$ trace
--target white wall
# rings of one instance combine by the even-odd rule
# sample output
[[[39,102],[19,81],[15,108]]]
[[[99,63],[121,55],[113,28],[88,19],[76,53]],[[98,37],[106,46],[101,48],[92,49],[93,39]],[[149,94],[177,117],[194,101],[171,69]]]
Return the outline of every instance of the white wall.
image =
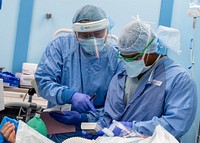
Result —
[[[72,28],[72,19],[75,12],[81,7],[86,4],[93,4],[101,7],[106,11],[107,15],[112,18],[115,23],[115,27],[112,29],[112,33],[116,35],[120,33],[122,28],[130,21],[132,16],[139,14],[141,18],[148,21],[155,22],[154,27],[157,27],[160,11],[160,6],[161,0],[148,1],[144,0],[119,0],[115,1],[111,0],[77,0],[73,1],[65,0],[34,0],[34,6],[32,23],[30,39],[29,46],[28,57],[27,61],[30,62],[38,63],[44,50],[51,39],[53,34],[57,29],[62,28]],[[45,19],[45,13],[52,13],[52,19]]]
[[[17,25],[18,16],[19,6],[20,0],[3,0],[2,4],[2,8],[0,11],[0,66],[6,67],[5,68],[4,70],[8,71],[12,71],[13,54],[15,46],[15,41]]]

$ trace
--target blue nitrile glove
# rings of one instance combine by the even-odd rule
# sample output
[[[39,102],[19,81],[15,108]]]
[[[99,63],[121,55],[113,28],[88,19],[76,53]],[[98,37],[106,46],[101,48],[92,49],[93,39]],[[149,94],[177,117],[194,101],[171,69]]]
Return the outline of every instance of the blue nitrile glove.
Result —
[[[84,138],[91,139],[95,139],[99,137],[99,136],[103,136],[104,135],[104,131],[103,133],[101,130],[97,132],[96,131],[95,135],[90,134],[84,131],[82,131],[82,135]]]
[[[60,122],[67,125],[80,125],[82,121],[83,122],[86,122],[87,120],[87,115],[85,114],[81,114],[76,111],[63,111],[62,113],[58,112],[50,112],[49,115],[59,122]]]
[[[94,111],[95,113],[95,109],[93,105],[90,100],[90,96],[88,95],[76,92],[72,97],[71,102],[73,106],[73,108],[77,111],[81,113],[85,113],[90,110]]]

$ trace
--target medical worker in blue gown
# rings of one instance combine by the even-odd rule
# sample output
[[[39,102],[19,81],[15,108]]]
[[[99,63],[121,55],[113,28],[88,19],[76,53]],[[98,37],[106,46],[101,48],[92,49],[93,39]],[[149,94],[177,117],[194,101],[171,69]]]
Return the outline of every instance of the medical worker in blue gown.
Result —
[[[72,112],[66,112],[66,116],[54,114],[51,116],[60,121],[66,120],[65,124],[78,124],[83,121],[95,121],[101,113],[101,110],[104,105],[109,84],[111,79],[122,67],[123,63],[120,59],[116,58],[116,50],[114,45],[107,41],[108,33],[112,26],[104,11],[99,7],[91,5],[86,5],[79,9],[75,14],[72,21],[73,25],[73,30],[74,32],[64,36],[59,37],[49,43],[38,65],[35,77],[40,95],[44,98],[48,100],[48,108],[57,105],[63,105],[67,103],[72,104]],[[71,133],[71,135],[60,134],[55,136],[53,134],[50,138],[56,142],[60,142],[70,136],[77,135],[77,133]],[[71,119],[78,116],[78,120],[67,122],[67,118]],[[91,95],[95,95],[94,99],[90,101]],[[92,110],[92,114],[86,114]]]
[[[137,19],[128,24],[119,38],[120,52],[118,57],[123,59],[125,63],[125,69],[116,74],[111,81],[108,92],[105,105],[105,120],[107,125],[111,124],[113,120],[121,121],[126,126],[133,129],[135,131],[146,136],[151,136],[155,128],[155,126],[159,124],[168,131],[180,141],[182,136],[187,132],[194,121],[197,107],[197,89],[194,81],[185,69],[171,59],[166,54],[166,49],[171,49],[174,51],[179,51],[172,44],[174,40],[179,39],[179,38],[173,35],[178,35],[176,29],[159,28],[158,39],[152,30],[149,25],[143,22],[138,17]],[[165,33],[170,29],[169,36]]]

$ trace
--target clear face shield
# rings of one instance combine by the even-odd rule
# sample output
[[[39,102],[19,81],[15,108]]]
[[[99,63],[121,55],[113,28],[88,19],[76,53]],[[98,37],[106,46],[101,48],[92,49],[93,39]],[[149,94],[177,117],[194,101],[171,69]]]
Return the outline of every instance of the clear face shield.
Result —
[[[104,48],[106,39],[107,31],[106,29],[102,30],[101,30],[93,32],[80,32],[76,34],[78,38],[79,42],[84,50],[89,54],[92,55],[97,55],[95,56],[99,58],[99,54],[103,49]]]
[[[73,28],[76,35],[78,39],[81,46],[85,52],[91,55],[96,55],[97,58],[99,58],[99,54],[103,49],[105,45],[106,40],[108,32],[107,28],[108,26],[108,21],[107,19],[103,19],[103,20],[93,22],[81,23],[75,23]]]

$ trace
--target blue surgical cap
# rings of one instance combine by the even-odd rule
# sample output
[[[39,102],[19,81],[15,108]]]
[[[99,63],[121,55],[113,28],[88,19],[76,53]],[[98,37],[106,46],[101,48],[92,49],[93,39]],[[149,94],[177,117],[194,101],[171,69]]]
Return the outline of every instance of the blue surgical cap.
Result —
[[[122,32],[120,36],[119,37],[119,50],[121,54],[129,54],[142,52],[143,50],[154,37],[154,40],[148,48],[146,52],[147,53],[156,53],[157,49],[157,39],[154,32],[153,31],[148,24],[143,22],[138,18],[128,24]]]
[[[79,9],[75,14],[73,18],[73,19],[72,23],[81,22],[79,21],[86,20],[93,21],[97,21],[108,18],[106,16],[106,14],[102,8],[91,5],[85,5],[85,6]]]

